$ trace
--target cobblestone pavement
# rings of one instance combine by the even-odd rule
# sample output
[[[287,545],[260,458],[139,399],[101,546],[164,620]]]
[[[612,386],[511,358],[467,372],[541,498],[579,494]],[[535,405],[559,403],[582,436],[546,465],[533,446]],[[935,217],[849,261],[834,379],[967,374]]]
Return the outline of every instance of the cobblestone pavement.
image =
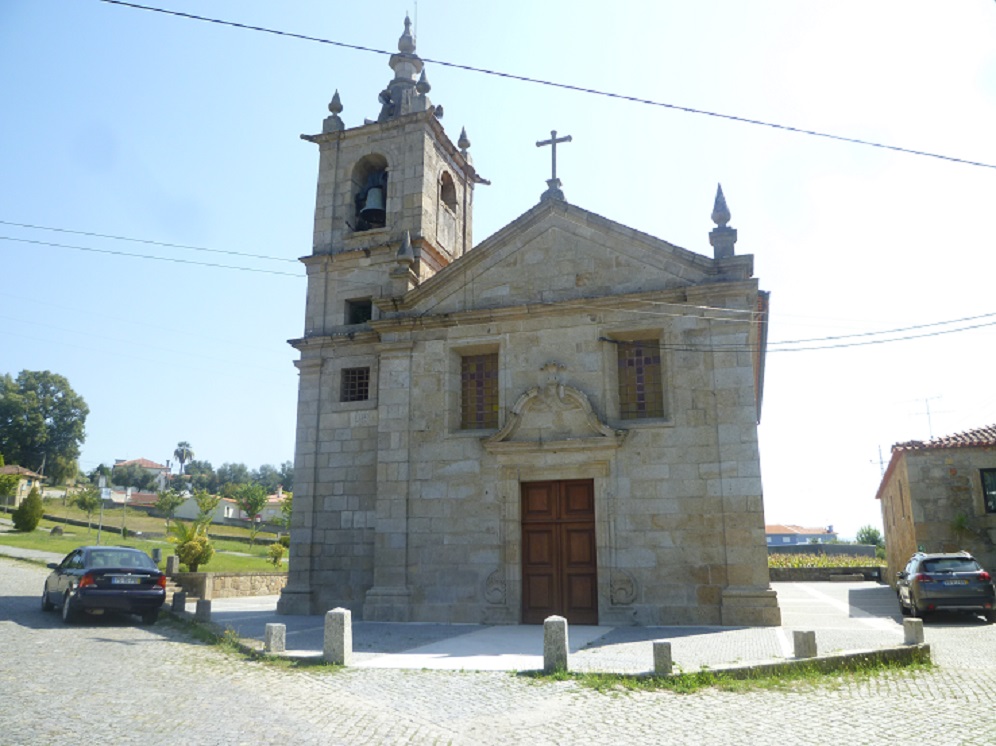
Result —
[[[957,616],[927,623],[926,632],[938,667],[928,672],[888,674],[864,681],[738,694],[709,690],[684,696],[667,692],[599,694],[570,682],[540,683],[504,672],[474,673],[377,669],[285,670],[243,660],[195,642],[167,623],[141,628],[124,619],[102,619],[75,626],[63,626],[58,615],[41,613],[38,600],[45,569],[0,557],[0,742],[9,746],[92,743],[157,745],[162,744],[538,744],[627,743],[755,745],[763,740],[801,744],[890,744],[909,741],[936,744],[992,744],[996,738],[996,626]],[[803,619],[807,613],[805,595],[795,595],[784,611],[789,619]],[[842,590],[827,588],[827,598],[812,598],[813,604],[832,602]],[[874,635],[877,620],[870,609],[866,624]]]

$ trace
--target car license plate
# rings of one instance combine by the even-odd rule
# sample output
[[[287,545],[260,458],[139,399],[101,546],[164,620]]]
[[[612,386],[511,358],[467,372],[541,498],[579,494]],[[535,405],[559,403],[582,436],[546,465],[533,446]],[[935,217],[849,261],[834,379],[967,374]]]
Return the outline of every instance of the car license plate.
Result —
[[[943,582],[943,585],[948,586],[963,585],[967,585],[969,581],[961,579],[962,580],[947,580]]]
[[[111,580],[112,584],[131,585],[139,584],[141,580],[137,577],[133,576],[112,576]]]

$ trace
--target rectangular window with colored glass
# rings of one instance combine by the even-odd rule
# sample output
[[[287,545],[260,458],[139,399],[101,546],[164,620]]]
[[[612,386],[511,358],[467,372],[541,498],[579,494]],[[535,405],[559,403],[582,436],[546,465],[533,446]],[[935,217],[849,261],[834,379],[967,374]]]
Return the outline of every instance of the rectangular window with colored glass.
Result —
[[[660,342],[656,339],[617,343],[617,357],[620,415],[621,419],[642,419],[661,418],[665,416]]]
[[[499,396],[498,373],[498,352],[479,354],[461,355],[461,429],[492,429],[498,427]]]

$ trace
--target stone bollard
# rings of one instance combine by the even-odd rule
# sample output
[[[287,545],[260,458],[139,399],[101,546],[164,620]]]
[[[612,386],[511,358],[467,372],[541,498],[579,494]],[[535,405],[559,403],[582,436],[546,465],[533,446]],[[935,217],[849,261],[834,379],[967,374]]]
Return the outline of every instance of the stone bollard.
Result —
[[[549,674],[558,671],[568,671],[568,624],[566,618],[559,616],[549,616],[544,621],[544,672]]]
[[[286,649],[286,625],[279,623],[267,623],[265,626],[264,639],[264,651],[270,653],[284,653]]]
[[[811,658],[817,656],[817,646],[816,642],[815,631],[799,631],[797,630],[793,632],[794,652],[796,658]]]
[[[211,622],[211,599],[198,599],[196,603],[195,620],[201,622]]]
[[[326,662],[338,665],[347,666],[351,665],[352,655],[352,644],[351,611],[344,608],[337,608],[327,612],[325,618],[323,655]]]
[[[178,555],[171,555],[166,557],[166,569],[165,571],[166,575],[171,577],[179,573],[179,569],[180,561]]]
[[[185,591],[176,591],[172,598],[172,611],[177,612],[185,612],[186,606],[187,595]]]
[[[673,663],[672,658],[671,643],[663,640],[654,640],[653,648],[654,673],[658,675],[671,675]]]
[[[913,645],[924,643],[924,632],[922,619],[907,618],[903,620],[904,640],[904,644]]]

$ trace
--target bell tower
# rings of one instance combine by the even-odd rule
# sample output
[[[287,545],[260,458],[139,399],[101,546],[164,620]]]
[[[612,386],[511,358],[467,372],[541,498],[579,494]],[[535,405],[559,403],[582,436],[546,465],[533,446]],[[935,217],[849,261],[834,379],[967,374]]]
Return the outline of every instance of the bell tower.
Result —
[[[308,270],[308,292],[305,337],[333,335],[377,317],[377,303],[404,294],[468,251],[472,245],[473,187],[486,182],[477,175],[468,153],[470,142],[463,130],[454,146],[440,123],[444,109],[429,102],[430,87],[422,60],[417,56],[410,21],[406,16],[397,51],[388,61],[394,75],[378,96],[380,107],[376,120],[367,119],[359,126],[347,129],[340,115],[345,108],[336,90],[320,134],[301,137],[319,146],[319,165],[312,254],[302,259]]]

